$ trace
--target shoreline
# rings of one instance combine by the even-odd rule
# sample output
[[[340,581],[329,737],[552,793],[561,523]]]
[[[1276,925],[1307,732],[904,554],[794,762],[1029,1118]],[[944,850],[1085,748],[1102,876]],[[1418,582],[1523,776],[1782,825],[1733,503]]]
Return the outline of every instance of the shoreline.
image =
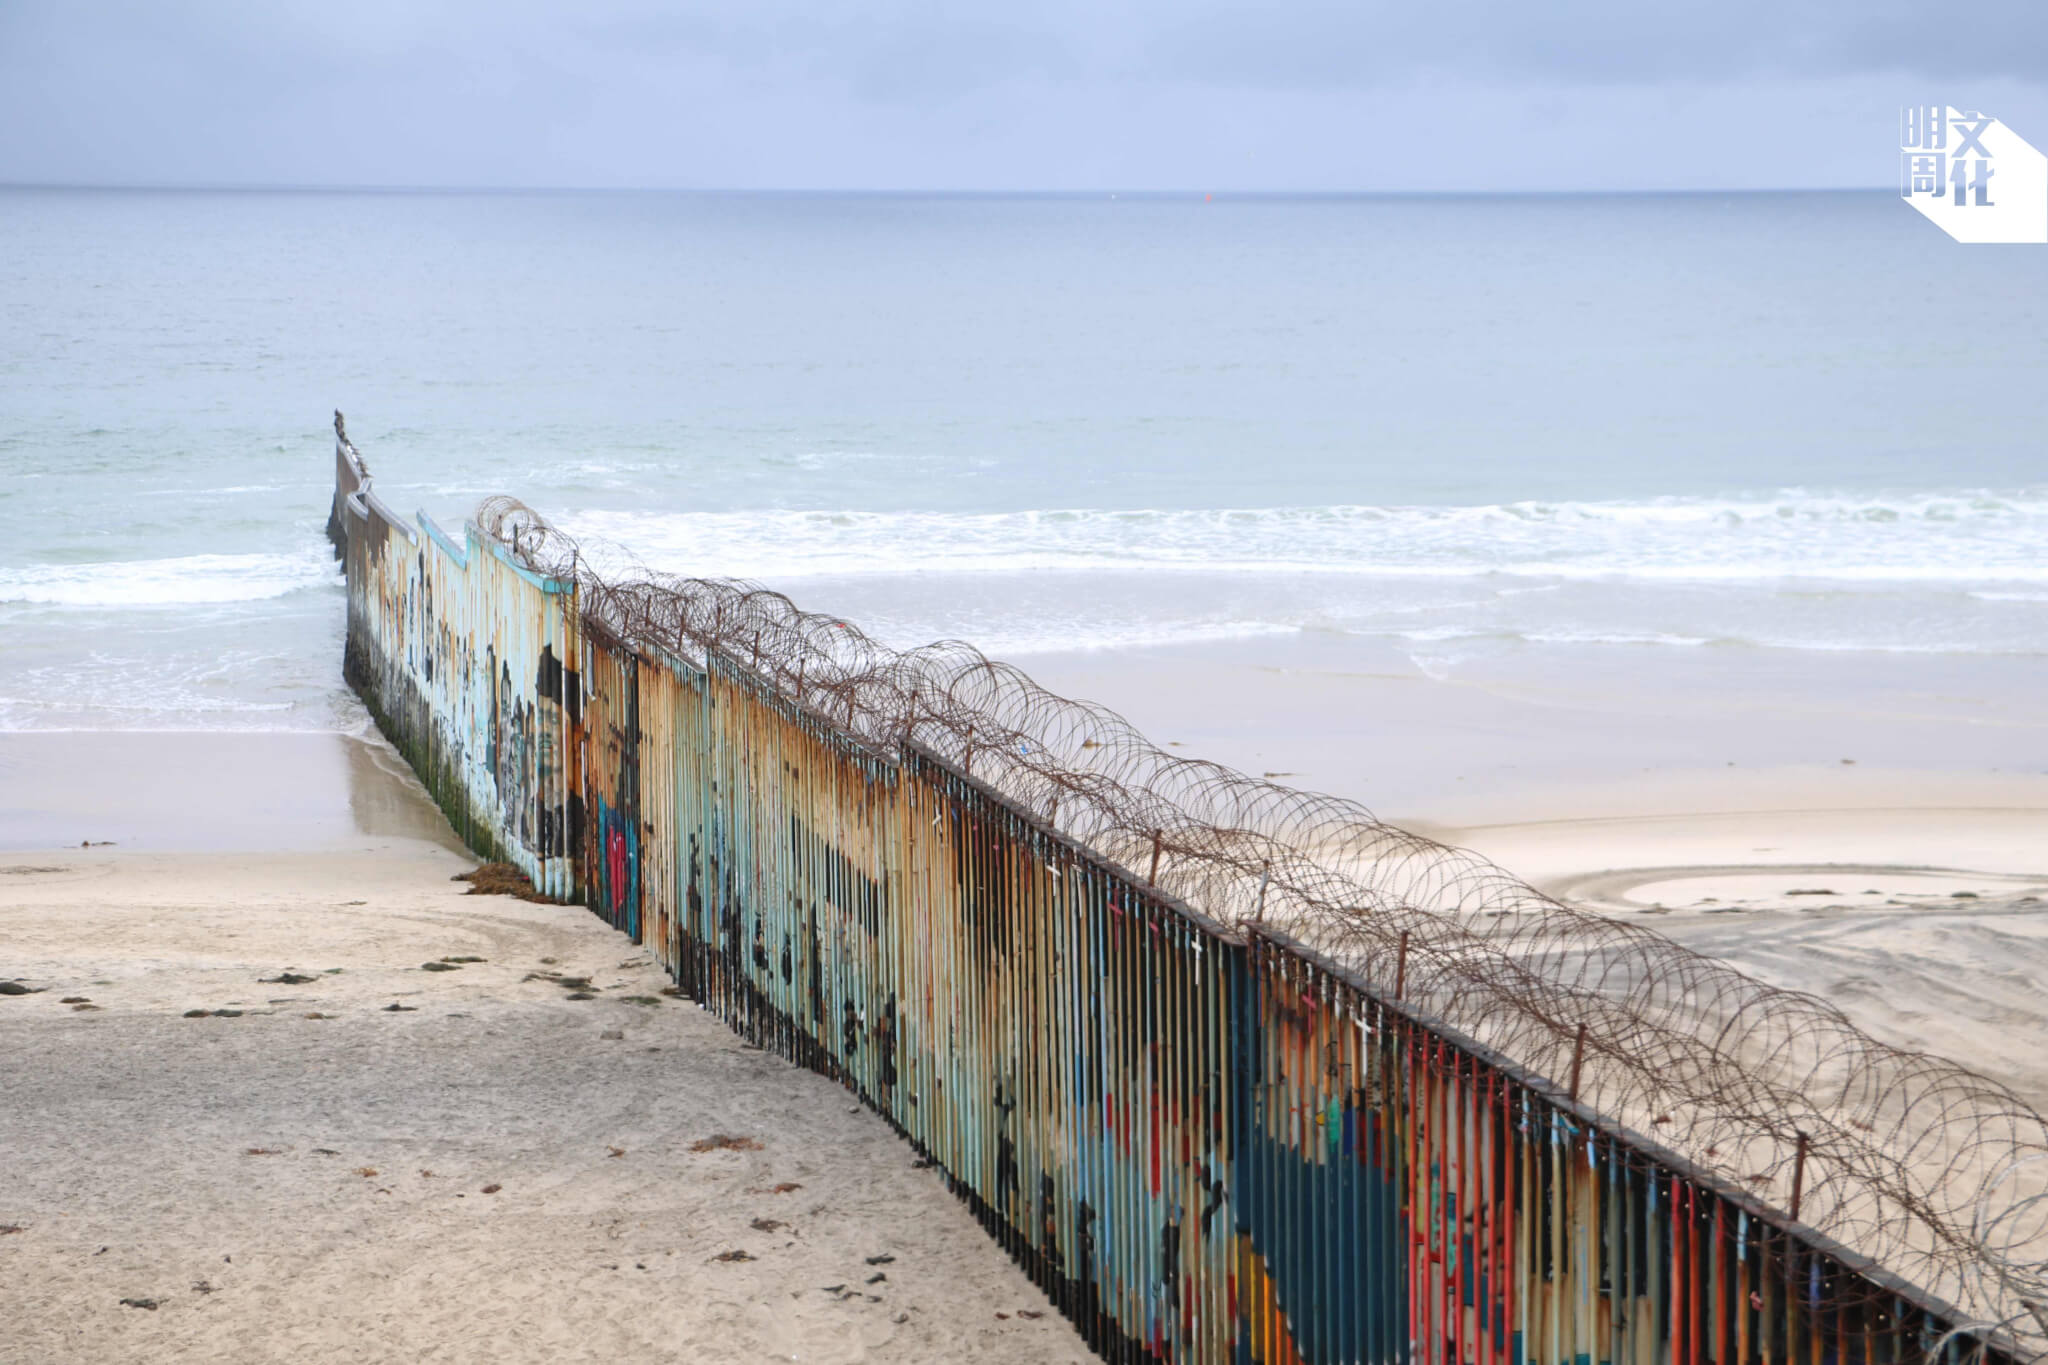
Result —
[[[0,1079],[28,1102],[0,1127],[0,1185],[28,1192],[0,1252],[33,1272],[35,1297],[9,1316],[103,1356],[184,1351],[282,1359],[336,1359],[359,1337],[401,1356],[515,1335],[544,1360],[589,1343],[653,1358],[748,1359],[796,1353],[807,1359],[1083,1359],[1080,1340],[929,1172],[897,1190],[910,1149],[828,1082],[747,1048],[708,1015],[680,1008],[652,960],[583,909],[464,898],[445,878],[471,862],[406,764],[382,738],[329,732],[108,732],[0,733],[0,940],[11,945],[0,979],[27,977],[40,994],[0,999],[0,1034],[23,1065]],[[2048,1107],[2048,775],[1935,768],[1931,751],[1851,763],[1640,767],[1624,742],[1592,747],[1603,717],[1473,689],[1194,662],[1169,656],[1089,661],[1100,687],[1074,687],[1072,661],[1028,661],[1047,684],[1120,709],[1172,753],[1301,766],[1274,779],[1360,798],[1391,768],[1411,773],[1393,823],[1479,852],[1551,895],[1646,926],[1775,984],[1823,996],[1879,1040],[1952,1057]],[[795,1240],[753,1249],[727,1205],[771,1187],[762,1158],[728,1153],[737,1183],[705,1188],[684,1116],[709,1114],[774,1151],[836,1153],[795,1183],[822,1190]],[[923,1251],[927,1273],[880,1271],[917,1298],[909,1321],[846,1319],[849,1243],[880,1227]],[[651,1027],[691,1081],[639,1085],[613,1067]],[[657,1154],[660,1177],[620,1186],[610,1148]],[[531,1197],[488,1206],[512,1233],[479,1226],[480,1180],[512,1190],[533,1181]],[[1677,732],[1664,757],[1738,740],[1725,728]],[[193,1247],[210,1238],[247,1271],[210,1273]],[[599,989],[573,1004],[547,973],[587,973]],[[628,1264],[636,1324],[606,1317]],[[152,1314],[110,1306],[140,1295],[177,1310]],[[435,1171],[399,1185],[353,1171]],[[1579,759],[1532,778],[1546,750]],[[488,958],[429,976],[425,960]],[[114,1166],[125,1172],[104,1198],[93,1183]],[[1428,705],[1387,705],[1387,686]],[[712,1260],[740,1248],[761,1265]],[[256,981],[310,977],[288,991]],[[452,1171],[477,1189],[437,1186]]]
[[[418,842],[461,853],[463,847],[405,761],[380,735],[326,731],[63,731],[0,731],[0,852],[107,844],[125,851],[248,852],[360,849]]]

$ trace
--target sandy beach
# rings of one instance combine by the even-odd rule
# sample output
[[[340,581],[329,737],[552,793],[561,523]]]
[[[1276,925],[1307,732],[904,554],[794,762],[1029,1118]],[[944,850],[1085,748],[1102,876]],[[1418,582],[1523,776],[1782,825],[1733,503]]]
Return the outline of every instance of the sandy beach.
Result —
[[[11,1361],[1070,1361],[1089,1355],[1074,1332],[899,1137],[832,1083],[747,1046],[708,1015],[668,995],[652,961],[582,909],[463,895],[464,857],[416,840],[302,853],[150,853],[98,848],[0,855],[0,975],[36,992],[0,998],[0,1355]]]
[[[470,865],[395,755],[378,740],[334,735],[0,734],[0,975],[36,992],[0,1000],[0,1224],[0,1304],[10,1360],[1053,1360],[1087,1357],[1076,1335],[899,1138],[830,1083],[747,1047],[707,1015],[670,996],[649,958],[582,910],[467,895],[448,877]],[[1479,850],[1558,897],[1645,923],[1776,983],[1825,995],[1879,1038],[1956,1057],[2048,1108],[2048,779],[2023,766],[2041,731],[2013,716],[1942,749],[1939,727],[1852,708],[1798,743],[1800,702],[1754,717],[1637,694],[1629,710],[1553,695],[1254,661],[1248,650],[1027,659],[1046,684],[1116,706],[1165,744],[1357,799],[1434,837]]]

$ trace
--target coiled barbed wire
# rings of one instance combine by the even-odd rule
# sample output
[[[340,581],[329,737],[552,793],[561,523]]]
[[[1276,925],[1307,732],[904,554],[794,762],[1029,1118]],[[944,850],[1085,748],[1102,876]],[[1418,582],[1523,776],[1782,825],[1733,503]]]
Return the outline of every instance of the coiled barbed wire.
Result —
[[[1386,824],[1357,802],[1298,790],[1158,749],[1110,709],[1050,694],[1017,669],[952,640],[898,652],[837,617],[800,611],[786,596],[746,582],[655,573],[639,565],[598,573],[573,541],[524,504],[501,496],[480,506],[476,524],[543,572],[577,581],[582,616],[628,644],[658,646],[699,663],[714,652],[749,668],[783,695],[883,756],[915,743],[947,760],[1123,867],[1146,868],[1160,889],[1225,924],[1258,918],[1308,942],[1370,980],[1391,984],[1400,958],[1406,1003],[1538,1074],[1559,1077],[1576,1059],[1581,1100],[1760,1199],[1786,1205],[1803,1145],[1802,1223],[1959,1308],[1965,1331],[1997,1330],[2027,1358],[2048,1360],[2048,1121],[2005,1086],[1950,1061],[1880,1042],[1817,996],[1772,986],[1646,928],[1557,902],[1484,858]]]

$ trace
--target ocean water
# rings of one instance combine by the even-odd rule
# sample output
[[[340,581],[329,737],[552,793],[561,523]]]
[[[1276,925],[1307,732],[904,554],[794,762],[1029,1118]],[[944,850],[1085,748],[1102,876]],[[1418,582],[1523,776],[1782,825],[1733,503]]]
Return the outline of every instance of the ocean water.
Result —
[[[1796,677],[1799,659],[1861,655],[1875,671],[1938,657],[1945,678],[2025,679],[2048,656],[2048,251],[1958,247],[1886,194],[1255,199],[614,194],[387,194],[0,190],[0,728],[360,729],[363,715],[339,684],[342,590],[321,532],[331,483],[330,411],[341,407],[386,499],[456,525],[485,494],[519,495],[610,559],[759,580],[905,644],[959,636],[1002,655],[1303,636],[1395,653],[1432,678],[1711,657],[1714,672]]]

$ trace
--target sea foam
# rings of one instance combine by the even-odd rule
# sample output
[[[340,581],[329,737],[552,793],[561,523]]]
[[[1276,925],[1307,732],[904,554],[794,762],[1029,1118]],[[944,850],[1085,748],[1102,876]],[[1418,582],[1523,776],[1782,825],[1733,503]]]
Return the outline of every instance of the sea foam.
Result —
[[[0,603],[92,608],[145,608],[258,601],[280,597],[305,589],[338,584],[338,571],[323,544],[287,553],[202,554],[156,559],[64,564],[39,563],[0,568]]]
[[[1793,490],[1764,498],[1510,503],[1467,506],[1331,506],[1199,510],[1070,508],[980,512],[800,510],[670,513],[592,511],[562,519],[601,562],[622,563],[630,554],[651,567],[673,572],[771,579],[916,573],[1027,573],[1069,571],[1336,574],[1399,577],[1495,574],[1524,578],[1626,577],[1649,580],[1721,582],[1806,577],[1853,581],[2048,582],[2048,495],[1977,492],[1851,498]]]

